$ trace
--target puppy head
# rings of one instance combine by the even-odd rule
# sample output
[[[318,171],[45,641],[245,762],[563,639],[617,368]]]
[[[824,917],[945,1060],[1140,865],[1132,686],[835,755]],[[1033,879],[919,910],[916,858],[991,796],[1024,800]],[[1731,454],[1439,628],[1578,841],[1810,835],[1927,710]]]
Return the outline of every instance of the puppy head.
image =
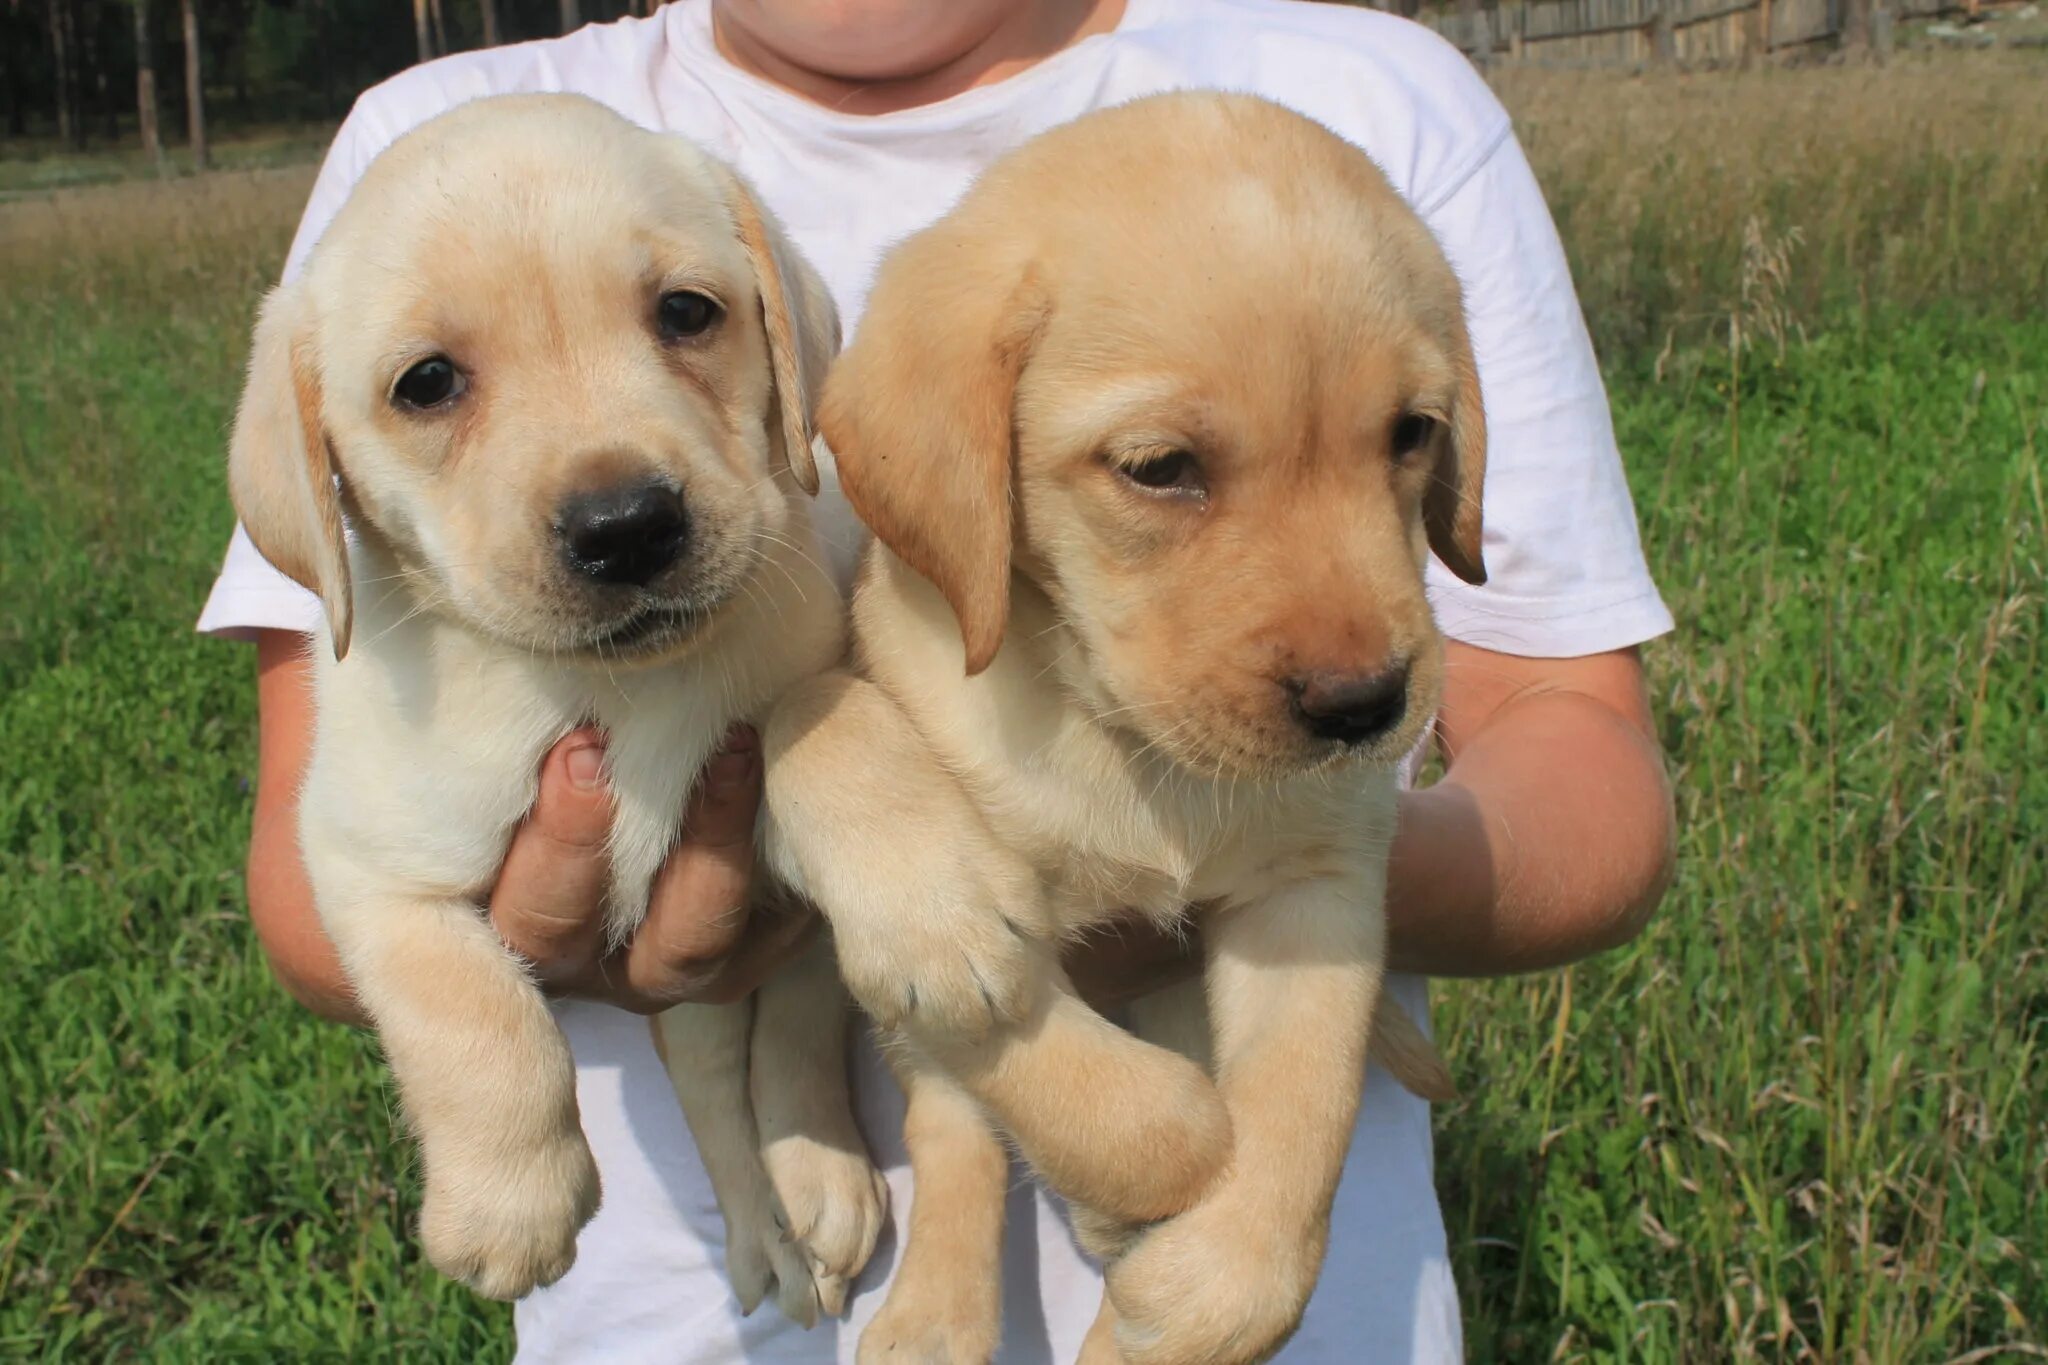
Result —
[[[1486,437],[1458,284],[1433,239],[1366,157],[1317,125],[1267,102],[1236,96],[1176,95],[1144,100],[1058,128],[996,165],[949,217],[907,243],[884,265],[858,335],[829,380],[819,416],[849,497],[878,536],[944,592],[960,621],[968,673],[986,667],[1002,641],[1013,569],[1039,583],[1079,638],[1066,683],[1092,707],[1180,761],[1207,772],[1275,776],[1352,755],[1390,763],[1410,749],[1439,699],[1443,650],[1423,593],[1423,561],[1431,550],[1466,581],[1482,582],[1480,501]]]
[[[816,491],[808,417],[839,336],[830,298],[744,184],[683,140],[643,131],[591,101],[560,95],[477,100],[409,132],[373,163],[317,247],[303,278],[272,293],[262,309],[229,461],[234,504],[255,544],[283,571],[321,595],[338,657],[348,647],[352,594],[340,512],[389,551],[411,596],[482,633],[542,652],[617,661],[661,658],[702,637],[791,515],[792,488]]]

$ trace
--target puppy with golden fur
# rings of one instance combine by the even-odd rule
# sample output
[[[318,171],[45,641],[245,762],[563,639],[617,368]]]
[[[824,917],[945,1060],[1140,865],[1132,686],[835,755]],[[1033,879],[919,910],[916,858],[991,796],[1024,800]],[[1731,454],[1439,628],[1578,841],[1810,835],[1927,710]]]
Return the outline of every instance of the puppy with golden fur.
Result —
[[[1426,556],[1479,583],[1485,426],[1459,286],[1432,236],[1363,153],[1305,118],[1252,97],[1185,93],[1145,99],[1059,127],[996,163],[950,214],[885,262],[857,336],[829,376],[819,418],[849,499],[876,534],[854,600],[856,666],[793,691],[766,732],[772,858],[829,916],[847,984],[894,1038],[916,1189],[906,1252],[887,1302],[861,1342],[862,1361],[986,1360],[996,1348],[1004,1134],[1075,1208],[1080,1232],[1107,1261],[1107,1298],[1085,1358],[1198,1365],[1265,1359],[1293,1332],[1316,1282],[1371,1046],[1415,1089],[1441,1092],[1449,1081],[1415,1025],[1381,1002],[1384,885],[1400,764],[1424,736],[1441,692],[1444,652],[1423,588]],[[1058,966],[1059,945],[1134,909],[1162,927],[1199,919],[1206,979],[1140,1003],[1133,1037],[1082,1004]]]
[[[681,139],[648,132],[581,97],[521,96],[471,102],[406,134],[370,166],[297,278],[264,302],[229,458],[233,501],[255,545],[325,604],[325,628],[316,643],[317,732],[301,804],[300,845],[323,924],[383,1044],[424,1162],[423,1239],[432,1263],[486,1295],[511,1299],[561,1276],[599,1199],[599,1177],[579,1124],[571,1053],[529,968],[498,940],[479,908],[536,790],[542,754],[572,727],[601,725],[613,802],[608,930],[622,942],[639,922],[696,775],[733,722],[762,719],[780,693],[842,657],[844,608],[815,548],[804,495],[816,489],[810,416],[839,328],[826,290],[735,174]],[[770,1292],[800,1321],[838,1307],[879,1232],[884,1194],[852,1124],[842,1052],[847,1006],[823,944],[745,1003],[673,1009],[657,1024],[667,1060],[728,1224],[728,1268],[747,1308]]]

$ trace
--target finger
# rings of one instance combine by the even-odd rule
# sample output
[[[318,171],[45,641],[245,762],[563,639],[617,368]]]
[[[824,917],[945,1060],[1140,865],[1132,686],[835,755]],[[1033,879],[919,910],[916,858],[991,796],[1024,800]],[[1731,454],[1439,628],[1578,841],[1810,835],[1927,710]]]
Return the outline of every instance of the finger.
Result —
[[[606,846],[611,817],[611,799],[604,775],[603,737],[593,729],[578,729],[557,743],[544,759],[536,804],[514,837],[491,901],[491,920],[505,943],[533,962],[543,982],[563,982],[583,974],[596,959],[602,938],[609,861]]]
[[[754,831],[762,790],[762,768],[759,736],[750,725],[737,725],[731,728],[700,778],[684,817],[682,845],[744,856],[745,865],[750,873]]]
[[[657,1001],[678,999],[699,984],[712,964],[734,952],[746,925],[754,861],[753,829],[762,787],[759,741],[751,728],[737,727],[706,769],[686,813],[681,839],[652,885],[648,915],[625,953],[621,986],[625,993]]]
[[[694,1003],[718,1005],[737,1002],[753,992],[780,967],[808,945],[824,921],[816,911],[806,907],[801,910],[753,913],[737,946],[728,956],[704,967],[690,985],[687,998]]]
[[[744,999],[809,944],[824,922],[815,910],[805,907],[799,910],[751,911],[737,943],[725,956],[707,961],[666,963],[657,969],[631,966],[626,953],[599,968],[607,980],[599,995],[623,1009],[651,1015],[680,1004],[727,1005]]]

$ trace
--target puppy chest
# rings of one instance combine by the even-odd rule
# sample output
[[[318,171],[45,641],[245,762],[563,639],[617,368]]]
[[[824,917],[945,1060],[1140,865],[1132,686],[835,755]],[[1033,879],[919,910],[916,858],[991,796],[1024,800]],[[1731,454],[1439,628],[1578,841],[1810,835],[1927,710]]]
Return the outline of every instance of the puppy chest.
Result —
[[[1064,934],[1077,933],[1107,921],[1135,914],[1163,926],[1181,919],[1196,896],[1190,893],[1190,883],[1166,870],[1135,864],[1107,864],[1076,858],[1047,880],[1048,896],[1057,928]]]
[[[1247,801],[1240,792],[1235,813],[1220,805],[1196,818],[1164,818],[1110,846],[1070,846],[1058,855],[1040,858],[1060,926],[1070,932],[1118,915],[1136,913],[1160,924],[1172,923],[1195,905],[1248,903],[1307,882],[1341,882],[1359,885],[1361,902],[1378,898],[1364,889],[1376,885],[1395,829],[1392,785],[1365,784],[1339,802],[1322,793],[1312,802],[1289,800],[1283,791],[1267,802]]]

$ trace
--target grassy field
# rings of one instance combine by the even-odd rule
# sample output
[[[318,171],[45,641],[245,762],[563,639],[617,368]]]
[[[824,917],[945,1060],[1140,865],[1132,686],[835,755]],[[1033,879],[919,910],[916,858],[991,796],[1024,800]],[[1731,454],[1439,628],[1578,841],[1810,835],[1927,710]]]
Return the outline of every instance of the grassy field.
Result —
[[[128,141],[79,154],[53,139],[0,142],[0,203],[72,188],[110,183],[160,174],[171,177],[193,174],[192,159],[187,146],[167,145],[161,173],[137,144]],[[327,124],[269,126],[259,130],[237,130],[214,141],[210,152],[213,169],[224,171],[250,171],[302,165],[320,158],[334,130]]]
[[[1443,986],[1439,1019],[1468,1099],[1439,1113],[1440,1176],[1476,1360],[1974,1360],[2048,1355],[2048,682],[2042,668],[2048,365],[2048,72],[1988,56],[1932,64],[1686,79],[1520,78],[1504,86],[1562,223],[1602,351],[1650,555],[1682,628],[1647,656],[1681,800],[1682,872],[1662,914],[1630,948],[1555,976]],[[305,168],[68,192],[0,206],[0,947],[0,1358],[487,1359],[508,1349],[509,1317],[434,1279],[410,1248],[415,1193],[372,1046],[304,1015],[270,982],[244,918],[239,870],[253,768],[249,654],[189,634],[230,522],[218,468],[252,301],[274,272],[310,173]]]

